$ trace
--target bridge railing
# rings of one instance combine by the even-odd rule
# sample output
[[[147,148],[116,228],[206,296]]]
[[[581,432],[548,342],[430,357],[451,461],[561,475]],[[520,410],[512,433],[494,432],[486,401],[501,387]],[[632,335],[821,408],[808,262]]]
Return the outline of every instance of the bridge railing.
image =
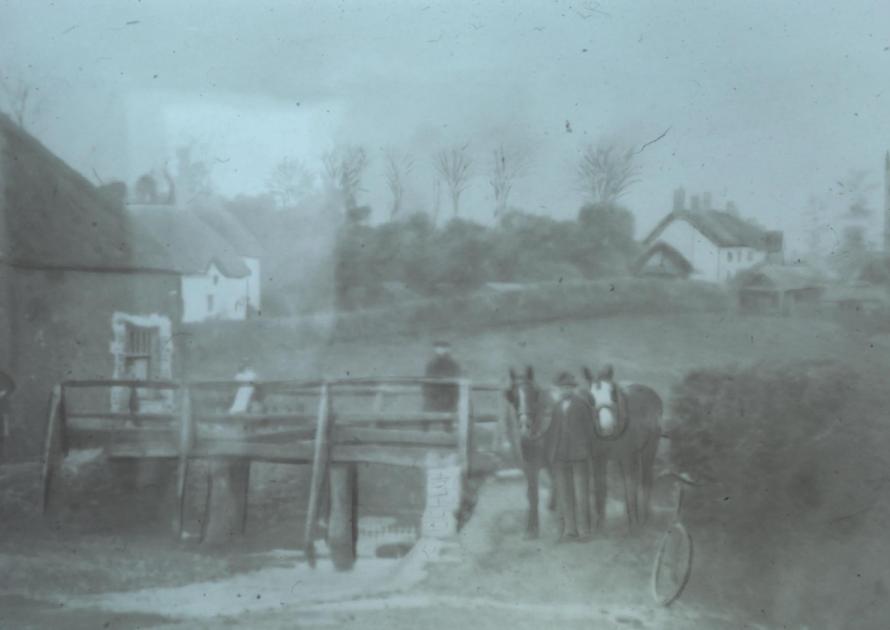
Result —
[[[195,382],[116,380],[65,381],[52,389],[46,438],[43,483],[45,508],[62,459],[69,449],[102,449],[107,458],[168,458],[178,460],[179,523],[181,527],[189,463],[197,459],[313,464],[308,522],[317,516],[319,495],[332,464],[376,463],[425,467],[431,453],[455,454],[464,476],[490,467],[504,441],[504,410],[498,385],[474,383],[466,379],[392,378],[353,378],[310,381],[205,381]],[[422,399],[423,385],[431,383],[455,386],[459,395],[455,411],[423,411]],[[128,400],[122,411],[120,400]]]

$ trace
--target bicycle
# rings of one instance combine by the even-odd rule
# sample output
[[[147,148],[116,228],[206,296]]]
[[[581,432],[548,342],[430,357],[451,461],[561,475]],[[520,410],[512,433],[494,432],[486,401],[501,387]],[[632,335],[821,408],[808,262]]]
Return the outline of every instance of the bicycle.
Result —
[[[656,480],[667,477],[673,478],[678,489],[673,521],[661,538],[653,565],[651,581],[652,595],[658,605],[668,606],[678,598],[690,579],[693,559],[693,539],[680,519],[685,487],[705,485],[684,474],[671,471],[660,475]]]

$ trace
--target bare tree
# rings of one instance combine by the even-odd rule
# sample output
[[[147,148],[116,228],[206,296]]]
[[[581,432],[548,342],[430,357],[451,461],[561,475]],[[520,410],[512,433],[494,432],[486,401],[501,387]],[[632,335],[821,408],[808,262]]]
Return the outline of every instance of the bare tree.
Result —
[[[13,120],[18,126],[24,129],[32,111],[34,104],[32,97],[33,87],[20,78],[14,81],[8,78],[0,77],[0,93],[7,109]]]
[[[489,174],[489,182],[492,187],[495,199],[495,217],[501,216],[506,209],[509,196],[516,179],[524,174],[528,165],[528,159],[527,155],[517,150],[507,151],[501,143],[493,153]]]
[[[456,146],[449,149],[444,149],[437,152],[434,157],[434,167],[439,177],[448,188],[452,203],[452,210],[455,217],[459,214],[459,202],[461,194],[466,190],[472,173],[472,161],[468,152],[468,144],[461,146]]]
[[[368,157],[363,147],[357,146],[339,147],[323,155],[322,159],[326,176],[342,195],[347,210],[351,210],[357,207],[356,199],[358,192],[362,191],[361,182],[368,165]]]
[[[392,196],[392,202],[390,219],[394,220],[400,212],[404,195],[407,177],[412,173],[415,165],[414,157],[409,153],[401,153],[391,147],[384,152],[385,164],[385,176],[389,190]]]
[[[630,187],[639,181],[638,175],[639,169],[634,162],[635,154],[632,147],[623,152],[616,149],[614,145],[604,146],[598,146],[591,144],[585,148],[578,165],[577,174],[579,185],[594,203],[612,204],[625,194]]]
[[[293,158],[284,158],[276,165],[267,181],[267,187],[280,207],[288,208],[296,206],[310,194],[315,185],[315,176],[300,160]]]

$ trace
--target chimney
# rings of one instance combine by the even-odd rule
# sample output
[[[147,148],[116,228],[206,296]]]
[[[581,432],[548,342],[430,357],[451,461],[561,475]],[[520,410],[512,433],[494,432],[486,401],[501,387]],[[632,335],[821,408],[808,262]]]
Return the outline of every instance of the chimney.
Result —
[[[702,210],[712,210],[712,197],[710,192],[704,192],[702,200]]]
[[[690,195],[690,209],[694,212],[700,211],[700,199],[699,195]]]
[[[685,210],[685,189],[681,187],[674,189],[673,200],[673,212],[679,212]]]

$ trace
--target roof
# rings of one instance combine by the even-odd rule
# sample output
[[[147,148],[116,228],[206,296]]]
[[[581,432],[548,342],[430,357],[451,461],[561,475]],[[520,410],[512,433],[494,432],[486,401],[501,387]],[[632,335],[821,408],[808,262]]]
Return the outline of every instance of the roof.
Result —
[[[826,282],[824,277],[815,270],[807,266],[802,265],[786,266],[771,264],[762,264],[744,272],[739,285],[739,289],[755,288],[773,289],[783,291],[789,291],[818,288],[823,288]]]
[[[0,244],[0,255],[5,261],[15,265],[70,269],[130,269],[133,265],[127,218],[111,200],[97,190],[95,186],[4,115],[0,113],[0,208],[4,209],[4,239]]]
[[[213,262],[222,274],[231,278],[242,278],[250,275],[250,270],[232,245],[200,218],[198,214],[189,210],[166,205],[147,205],[129,204],[126,210],[131,221],[134,259],[141,266],[149,268],[166,268],[184,275],[204,274]]]
[[[670,245],[662,241],[657,241],[648,247],[638,258],[633,267],[634,273],[640,273],[646,271],[646,265],[656,253],[660,253],[669,260],[676,266],[677,271],[683,274],[690,274],[693,270],[693,265],[680,252]],[[670,273],[670,270],[665,269],[665,273]]]
[[[875,303],[886,303],[890,302],[887,291],[883,288],[869,285],[857,284],[859,285],[837,285],[829,286],[826,291],[823,300],[831,302],[852,302]]]
[[[194,210],[200,219],[209,226],[229,244],[235,253],[242,257],[260,258],[263,254],[263,247],[257,239],[233,213],[222,207],[216,208],[199,208]]]
[[[686,220],[707,238],[721,247],[748,247],[764,251],[776,251],[781,248],[781,233],[765,230],[729,212],[713,210],[699,211],[680,210],[672,212],[660,221],[645,240],[643,244],[650,245],[674,220]]]

